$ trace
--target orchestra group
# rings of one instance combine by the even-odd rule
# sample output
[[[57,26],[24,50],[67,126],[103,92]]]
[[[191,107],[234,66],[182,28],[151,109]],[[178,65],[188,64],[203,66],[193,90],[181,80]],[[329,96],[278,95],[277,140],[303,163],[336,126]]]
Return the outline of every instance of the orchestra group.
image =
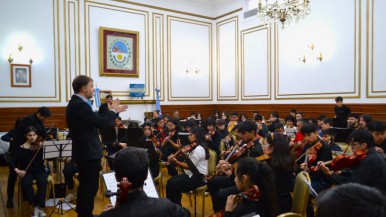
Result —
[[[94,198],[98,190],[101,167],[101,158],[106,158],[110,169],[115,171],[115,175],[120,187],[116,204],[107,205],[99,216],[191,216],[190,212],[181,205],[182,194],[191,192],[205,184],[214,211],[206,216],[250,216],[273,217],[284,213],[291,212],[293,191],[296,175],[304,170],[310,177],[310,186],[319,196],[316,202],[311,194],[307,202],[306,217],[319,216],[386,216],[386,122],[371,119],[371,115],[353,113],[344,105],[342,97],[336,97],[335,117],[331,118],[321,114],[318,118],[306,117],[294,108],[286,115],[273,111],[266,120],[258,111],[254,111],[252,116],[235,112],[215,112],[205,119],[199,112],[191,112],[190,117],[181,118],[178,110],[171,115],[163,115],[157,110],[153,112],[153,117],[144,119],[143,123],[131,122],[125,127],[119,114],[128,108],[110,95],[106,96],[106,103],[101,106],[98,113],[93,112],[89,100],[94,93],[93,81],[90,77],[79,75],[72,82],[74,93],[66,109],[66,116],[69,133],[73,146],[72,157],[67,159],[63,172],[68,190],[66,201],[76,200],[76,212],[79,217],[93,217]],[[43,161],[41,147],[44,140],[51,139],[44,127],[44,123],[52,114],[47,107],[41,107],[37,112],[18,121],[13,129],[1,139],[10,142],[9,159],[10,173],[8,179],[7,196],[7,208],[13,208],[13,197],[16,178],[20,176],[21,184],[26,197],[34,207],[32,217],[46,216],[44,211],[48,169]],[[169,177],[166,183],[166,198],[149,198],[142,190],[149,170],[153,178],[158,177],[164,167]],[[73,175],[78,172],[79,187],[74,191]],[[215,171],[209,175],[208,165],[212,162],[216,165]],[[37,192],[32,188],[34,179],[37,183]]]

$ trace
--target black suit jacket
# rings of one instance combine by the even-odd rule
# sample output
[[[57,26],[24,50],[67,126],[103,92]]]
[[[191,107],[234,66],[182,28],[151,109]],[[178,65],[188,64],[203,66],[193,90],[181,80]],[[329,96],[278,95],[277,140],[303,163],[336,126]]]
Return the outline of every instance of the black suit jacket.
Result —
[[[80,163],[89,160],[99,159],[103,156],[103,151],[100,139],[99,140],[98,128],[102,128],[105,127],[112,121],[116,118],[117,114],[113,111],[109,111],[102,117],[95,113],[93,111],[90,106],[79,97],[75,95],[73,95],[66,109],[66,118],[68,126],[70,131],[73,144],[72,147],[72,157],[75,163]]]
[[[108,107],[107,103],[102,104],[99,108],[98,113],[98,114],[102,116],[108,112],[109,110],[108,111]]]

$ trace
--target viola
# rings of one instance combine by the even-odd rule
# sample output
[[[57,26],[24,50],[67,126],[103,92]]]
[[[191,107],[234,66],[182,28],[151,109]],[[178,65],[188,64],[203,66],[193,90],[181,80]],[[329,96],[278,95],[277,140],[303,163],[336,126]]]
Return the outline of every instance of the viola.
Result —
[[[174,154],[173,154],[168,157],[168,162],[167,160],[166,165],[169,165],[171,163],[170,160],[172,158],[174,158],[180,156],[182,153],[187,154],[189,153],[199,145],[195,142],[191,144],[183,147],[178,151]]]
[[[30,150],[34,152],[40,149],[44,141],[44,140],[41,136],[37,136],[36,140],[30,143]]]
[[[240,201],[244,200],[248,200],[256,202],[259,201],[260,197],[260,193],[261,194],[257,185],[252,185],[247,191],[237,194],[236,200]],[[220,211],[208,216],[211,217],[224,217],[224,211]]]
[[[332,161],[325,162],[325,165],[330,165],[330,168],[334,171],[339,171],[346,168],[353,168],[358,166],[361,160],[362,160],[368,155],[363,151],[358,151],[351,155],[348,155],[344,153],[336,156]],[[311,166],[311,171],[315,172],[319,170],[319,167],[317,166],[313,166],[312,168]]]
[[[129,191],[131,190],[132,185],[131,181],[130,183],[126,177],[125,177],[117,184],[118,188],[118,191],[116,192],[112,192],[109,190],[105,192],[105,197],[111,197],[116,195],[117,197],[115,207],[119,207],[126,199],[128,196]]]

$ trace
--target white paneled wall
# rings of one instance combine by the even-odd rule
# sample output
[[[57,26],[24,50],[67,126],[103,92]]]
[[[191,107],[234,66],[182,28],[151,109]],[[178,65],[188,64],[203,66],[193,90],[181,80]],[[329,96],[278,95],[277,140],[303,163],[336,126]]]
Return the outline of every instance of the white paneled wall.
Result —
[[[14,0],[1,4],[0,17],[3,21],[0,26],[0,107],[47,106],[65,106],[72,94],[71,81],[77,74],[91,75],[100,89],[113,91],[114,96],[129,100],[128,92],[130,83],[146,83],[146,100],[154,100],[154,88],[161,88],[162,104],[203,104],[220,103],[229,104],[266,103],[332,103],[336,95],[342,95],[347,103],[386,103],[386,41],[386,14],[386,2],[373,0],[311,0],[311,14],[297,24],[287,25],[285,29],[267,27],[252,18],[245,20],[241,8],[246,1],[164,0],[147,1],[73,0],[42,0],[30,1]],[[139,32],[139,78],[99,76],[99,30],[100,26]],[[16,88],[10,86],[10,67],[7,60],[10,52],[15,59],[15,63],[32,58],[32,88]],[[154,104],[141,105],[131,105],[129,110],[122,116],[142,120],[143,112],[154,110]],[[21,42],[25,48],[20,54],[16,48]],[[315,60],[321,51],[323,55],[322,63]],[[314,51],[308,47],[314,43]],[[15,16],[15,11],[24,16]],[[301,62],[304,56],[307,62]]]
[[[216,33],[217,37],[217,100],[237,100],[239,95],[238,86],[239,79],[238,66],[238,52],[238,17],[236,16],[218,23],[217,24],[217,29]]]

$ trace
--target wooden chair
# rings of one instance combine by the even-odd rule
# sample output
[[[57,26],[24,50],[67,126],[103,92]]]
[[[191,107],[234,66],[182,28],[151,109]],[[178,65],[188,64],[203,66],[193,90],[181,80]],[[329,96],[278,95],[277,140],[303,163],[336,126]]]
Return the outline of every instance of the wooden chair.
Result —
[[[163,182],[161,168],[161,164],[160,166],[160,170],[158,176],[153,179],[154,183],[157,185],[159,194],[160,197],[164,197]]]
[[[294,189],[293,194],[293,201],[292,205],[291,212],[298,214],[302,216],[306,216],[306,211],[308,202],[309,194],[309,188],[306,182],[311,183],[311,181],[308,173],[303,171],[302,170],[296,177]]]
[[[278,217],[302,217],[302,215],[296,213],[290,212],[286,212],[288,213],[279,214],[281,215],[277,216]]]
[[[197,195],[202,196],[202,216],[206,216],[204,215],[205,207],[205,193],[207,189],[207,185],[205,185],[194,189],[196,190],[187,193],[191,205],[192,205],[191,198],[192,193],[194,197],[194,205],[195,217],[196,215],[196,210],[197,200],[196,202]],[[208,174],[214,174],[214,173],[216,169],[217,156],[216,152],[210,149],[209,150],[209,156],[210,154],[208,161]]]

